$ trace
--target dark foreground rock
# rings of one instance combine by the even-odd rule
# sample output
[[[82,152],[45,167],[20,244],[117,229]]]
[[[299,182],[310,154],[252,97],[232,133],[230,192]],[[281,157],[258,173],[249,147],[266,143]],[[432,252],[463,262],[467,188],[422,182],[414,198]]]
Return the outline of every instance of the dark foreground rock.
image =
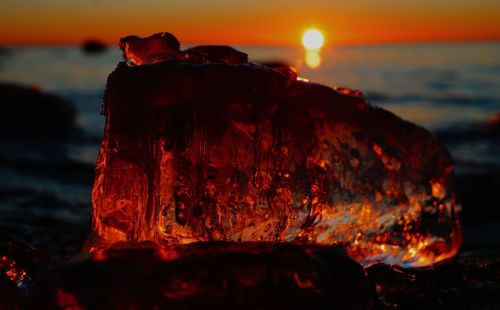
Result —
[[[376,296],[365,276],[363,268],[345,254],[343,248],[331,247],[301,247],[289,244],[229,243],[203,243],[178,247],[174,250],[156,250],[152,248],[134,249],[113,249],[96,253],[92,256],[81,256],[54,269],[38,284],[34,294],[33,303],[36,309],[72,308],[99,309],[192,309],[203,307],[210,309],[326,309],[375,309]]]
[[[498,251],[467,251],[452,260],[443,262],[432,267],[408,269],[382,264],[376,264],[363,270],[339,248],[329,247],[303,248],[292,245],[230,244],[218,243],[185,245],[172,250],[155,250],[151,248],[123,249],[117,248],[79,257],[57,266],[40,278],[40,274],[55,264],[38,251],[22,243],[10,242],[0,245],[0,309],[150,309],[155,307],[173,309],[189,309],[205,307],[256,309],[313,309],[317,308],[346,309],[449,309],[500,309],[500,257]],[[31,289],[37,281],[33,295]]]
[[[378,264],[367,269],[368,277],[375,286],[380,299],[388,309],[434,309],[438,307],[442,309],[500,309],[500,260],[498,251],[489,253],[484,252],[471,252],[463,253],[453,260],[439,264],[431,268],[404,269],[394,266]]]

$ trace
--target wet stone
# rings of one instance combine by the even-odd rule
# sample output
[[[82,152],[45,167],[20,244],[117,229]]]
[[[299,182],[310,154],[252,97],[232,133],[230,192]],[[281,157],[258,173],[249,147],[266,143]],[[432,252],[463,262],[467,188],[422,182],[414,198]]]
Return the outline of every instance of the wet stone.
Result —
[[[95,252],[91,255],[76,258],[53,269],[40,280],[33,295],[34,309],[54,309],[68,307],[88,309],[121,309],[134,307],[140,309],[164,308],[169,309],[192,309],[203,307],[214,309],[281,309],[373,309],[377,303],[375,291],[368,282],[361,266],[353,260],[339,247],[296,246],[287,244],[273,245],[266,243],[199,243],[172,247],[160,248],[137,245],[132,249],[126,246]]]

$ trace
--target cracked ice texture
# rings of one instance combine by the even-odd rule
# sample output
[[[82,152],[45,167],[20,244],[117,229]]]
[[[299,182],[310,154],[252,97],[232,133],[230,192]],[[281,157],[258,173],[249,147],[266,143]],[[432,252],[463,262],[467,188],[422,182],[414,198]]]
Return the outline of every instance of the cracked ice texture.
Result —
[[[229,47],[203,46],[181,51],[176,37],[163,33],[144,39],[129,37],[122,39],[121,46],[129,65],[122,63],[109,75],[103,110],[106,117],[105,133],[98,160],[93,195],[93,225],[85,250],[105,248],[117,242],[151,241],[165,245],[182,244],[200,241],[243,241],[288,242],[326,245],[343,244],[352,256],[365,265],[378,261],[406,266],[425,266],[455,255],[461,243],[460,210],[453,184],[453,170],[449,153],[430,132],[366,102],[359,91],[330,87],[298,80],[293,70],[248,63],[246,55]]]

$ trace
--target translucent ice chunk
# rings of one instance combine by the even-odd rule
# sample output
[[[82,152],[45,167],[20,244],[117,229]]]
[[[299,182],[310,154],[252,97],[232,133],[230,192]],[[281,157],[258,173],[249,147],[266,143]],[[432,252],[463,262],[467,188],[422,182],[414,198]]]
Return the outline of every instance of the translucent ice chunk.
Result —
[[[180,43],[173,35],[167,32],[158,33],[146,38],[142,38],[135,36],[128,36],[121,39],[119,45],[120,49],[122,49],[124,59],[127,60],[130,65],[135,65],[152,64],[160,62],[171,61],[177,60],[180,50]]]
[[[332,88],[289,78],[295,74],[257,64],[241,63],[246,59],[231,49],[221,52],[233,60],[191,64],[180,60],[148,66],[130,67],[122,64],[109,76],[105,99],[104,112],[106,116],[105,135],[100,152],[93,191],[93,227],[86,248],[107,247],[116,242],[151,241],[162,244],[184,244],[202,240],[292,242],[328,245],[343,243],[351,255],[365,265],[375,261],[412,266],[428,265],[454,255],[461,243],[460,210],[453,184],[452,164],[449,154],[431,133],[365,101],[361,92]],[[205,59],[221,59],[218,48],[204,47]]]

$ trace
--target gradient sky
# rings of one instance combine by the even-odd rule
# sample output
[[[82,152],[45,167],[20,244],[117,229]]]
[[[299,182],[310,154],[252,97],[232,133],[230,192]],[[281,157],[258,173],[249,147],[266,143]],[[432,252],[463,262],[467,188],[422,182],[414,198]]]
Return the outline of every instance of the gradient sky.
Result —
[[[359,44],[416,42],[483,41],[500,40],[500,0],[422,0],[418,1],[400,0],[349,0],[345,1],[281,0],[277,1],[201,0],[197,1],[137,0],[0,0],[0,44],[65,44],[78,43],[88,38],[96,38],[109,43],[116,43],[119,37],[130,34],[147,35],[162,31],[172,32],[184,43],[241,44],[284,45],[299,44],[302,31],[314,25],[325,33],[327,44]]]

